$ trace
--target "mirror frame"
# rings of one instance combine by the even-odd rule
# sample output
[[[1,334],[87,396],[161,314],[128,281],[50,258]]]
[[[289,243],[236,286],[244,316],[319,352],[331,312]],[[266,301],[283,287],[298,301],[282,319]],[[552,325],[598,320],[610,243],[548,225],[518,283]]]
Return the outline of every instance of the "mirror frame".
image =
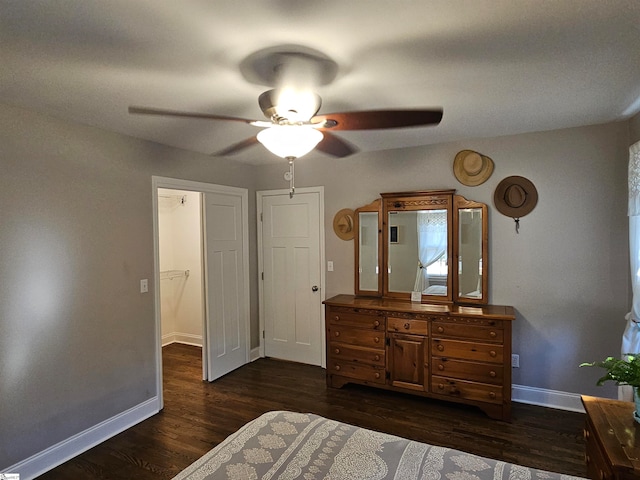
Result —
[[[428,303],[452,303],[453,247],[453,207],[453,195],[456,190],[435,190],[433,191],[423,191],[396,193],[382,193],[383,203],[383,236],[382,240],[383,248],[383,297],[411,300],[411,292],[397,292],[389,289],[389,253],[387,248],[389,240],[389,224],[388,220],[390,212],[433,210],[447,210],[447,259],[448,263],[447,282],[447,295],[421,295],[421,301]]]
[[[355,236],[354,240],[355,246],[355,294],[359,296],[382,296],[383,273],[381,265],[382,265],[383,246],[382,241],[382,231],[383,225],[382,218],[381,199],[377,199],[364,207],[357,208],[354,213],[354,222]],[[377,254],[378,264],[376,265],[378,273],[377,280],[377,290],[360,290],[360,267],[359,263],[360,255],[360,215],[358,214],[363,213],[378,213]]]
[[[455,226],[454,229],[455,259],[454,263],[457,267],[461,247],[460,220],[460,210],[472,208],[480,208],[482,212],[481,240],[482,246],[481,296],[477,298],[465,297],[460,297],[459,286],[459,277],[458,270],[456,267],[453,279],[453,299],[455,303],[466,304],[488,304],[488,268],[489,264],[488,247],[488,208],[487,204],[467,199],[459,195],[454,195],[454,216],[453,221]]]
[[[487,204],[467,199],[455,193],[454,189],[439,190],[391,193],[381,193],[379,198],[367,205],[356,209],[354,222],[355,228],[355,256],[354,260],[355,296],[382,297],[396,299],[411,300],[411,293],[390,291],[388,273],[389,211],[411,211],[435,209],[446,209],[448,218],[448,275],[446,296],[421,295],[421,303],[450,303],[476,305],[488,304],[488,274],[489,270],[488,233],[488,208]],[[461,297],[459,290],[458,265],[460,246],[460,210],[469,208],[480,208],[482,212],[482,267],[481,296],[477,298]],[[359,212],[378,212],[378,291],[360,290],[359,259],[360,227]]]

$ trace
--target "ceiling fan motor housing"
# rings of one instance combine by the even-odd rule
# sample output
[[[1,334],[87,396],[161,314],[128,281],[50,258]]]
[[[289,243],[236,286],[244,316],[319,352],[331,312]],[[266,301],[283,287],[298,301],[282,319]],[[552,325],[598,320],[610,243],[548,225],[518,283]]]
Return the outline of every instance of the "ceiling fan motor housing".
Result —
[[[288,105],[284,105],[280,103],[283,96],[283,89],[273,89],[265,92],[260,95],[258,101],[260,108],[266,117],[277,123],[282,123],[302,121],[306,121],[320,110],[322,101],[320,96],[311,92],[304,92],[304,99],[299,99],[306,104],[297,106],[292,104]],[[309,116],[309,118],[297,118],[301,115]],[[302,110],[306,111],[308,115],[305,115]]]

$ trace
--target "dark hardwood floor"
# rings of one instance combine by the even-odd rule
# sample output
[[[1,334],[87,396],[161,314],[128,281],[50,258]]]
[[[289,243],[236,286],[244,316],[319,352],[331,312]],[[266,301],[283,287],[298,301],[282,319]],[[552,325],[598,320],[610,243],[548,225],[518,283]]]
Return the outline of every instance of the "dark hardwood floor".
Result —
[[[169,479],[212,448],[245,423],[269,410],[290,410],[313,413],[352,424],[409,438],[414,440],[458,449],[492,458],[571,475],[586,476],[582,431],[584,414],[513,403],[513,423],[492,420],[475,408],[358,386],[346,386],[341,389],[328,389],[325,384],[325,371],[317,367],[269,359],[260,359],[233,372],[213,383],[201,382],[200,348],[174,344],[163,348],[164,372],[164,411],[41,476],[40,480],[121,479]]]

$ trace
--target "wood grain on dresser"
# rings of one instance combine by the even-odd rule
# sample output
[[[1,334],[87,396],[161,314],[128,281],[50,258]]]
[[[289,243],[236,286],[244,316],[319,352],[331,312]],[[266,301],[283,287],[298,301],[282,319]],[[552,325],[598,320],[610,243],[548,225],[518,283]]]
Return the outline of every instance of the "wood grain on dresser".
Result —
[[[634,403],[582,395],[581,399],[585,408],[586,418],[584,433],[586,446],[585,459],[589,477],[594,480],[627,480],[640,478],[640,424],[635,421],[633,414],[635,408]]]
[[[327,382],[330,387],[340,387],[348,383],[357,383],[477,406],[492,418],[511,421],[511,323],[515,318],[513,307],[488,305],[469,307],[452,305],[412,303],[404,300],[339,295],[325,301],[327,344]]]

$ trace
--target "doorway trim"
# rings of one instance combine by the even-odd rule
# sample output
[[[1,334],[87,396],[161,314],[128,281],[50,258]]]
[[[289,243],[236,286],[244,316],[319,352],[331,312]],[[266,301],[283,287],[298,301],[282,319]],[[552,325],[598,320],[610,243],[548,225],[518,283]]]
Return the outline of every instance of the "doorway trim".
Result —
[[[317,193],[319,196],[319,251],[320,271],[320,287],[321,299],[325,300],[325,281],[326,277],[325,268],[325,253],[324,198],[324,186],[317,186],[315,187],[304,187],[300,188],[296,187],[296,193]],[[259,277],[264,270],[263,247],[263,233],[262,210],[263,198],[269,196],[285,195],[289,196],[291,192],[287,189],[278,189],[276,190],[264,190],[256,192],[258,259]],[[261,358],[265,357],[265,343],[264,338],[265,322],[263,281],[259,278],[259,355]],[[326,368],[326,335],[325,326],[324,303],[321,303],[321,349],[322,353],[321,360],[321,367]]]
[[[241,196],[242,200],[242,227],[243,231],[242,252],[244,262],[243,275],[244,302],[247,315],[245,315],[245,338],[247,355],[246,364],[250,362],[250,313],[249,246],[248,195],[248,189],[158,176],[152,176],[153,233],[154,255],[153,289],[154,301],[156,370],[157,394],[159,409],[163,409],[162,335],[160,293],[159,235],[158,216],[158,189],[162,188],[207,193],[230,194]],[[203,349],[207,349],[206,335],[203,335]],[[203,295],[206,295],[206,289],[203,283]],[[205,307],[206,301],[203,301],[203,311]]]

